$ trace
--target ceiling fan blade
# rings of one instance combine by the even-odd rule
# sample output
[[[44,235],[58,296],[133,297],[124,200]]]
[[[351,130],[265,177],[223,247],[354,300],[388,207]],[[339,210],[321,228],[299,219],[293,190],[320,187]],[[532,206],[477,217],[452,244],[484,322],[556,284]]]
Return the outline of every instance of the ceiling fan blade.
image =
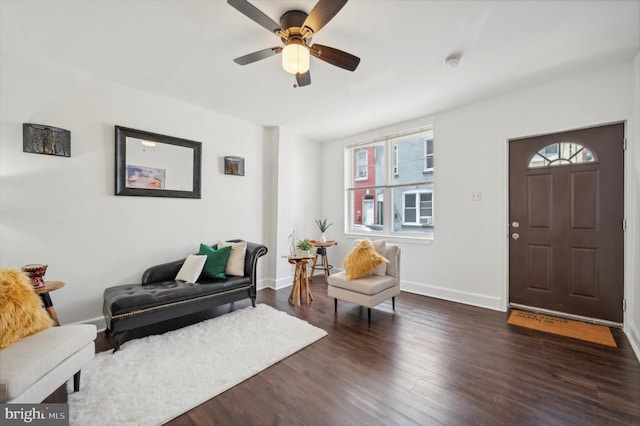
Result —
[[[282,31],[279,24],[274,21],[260,10],[246,0],[227,0],[227,3],[252,20],[262,26],[268,30],[273,33],[277,33],[280,31]]]
[[[279,46],[265,49],[248,54],[234,59],[234,63],[235,62],[240,65],[246,65],[275,55],[281,52],[283,48]]]
[[[316,33],[328,23],[342,8],[346,4],[348,0],[319,0],[317,3],[308,15],[302,26],[303,32],[306,26],[312,33]]]
[[[300,87],[306,86],[311,84],[310,72],[308,71],[304,73],[298,73],[296,74],[296,78],[297,86]]]
[[[341,68],[351,71],[355,70],[360,62],[360,58],[341,50],[317,44],[313,44],[310,49],[311,55],[328,63]]]

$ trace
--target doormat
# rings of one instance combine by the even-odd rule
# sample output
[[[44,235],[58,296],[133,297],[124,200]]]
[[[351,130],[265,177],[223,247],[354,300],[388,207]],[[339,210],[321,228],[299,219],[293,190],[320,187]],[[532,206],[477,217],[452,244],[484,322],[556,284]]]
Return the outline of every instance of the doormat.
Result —
[[[585,341],[611,347],[617,347],[614,339],[609,328],[605,326],[591,324],[550,316],[519,310],[512,310],[508,320],[508,324],[536,330],[549,333]]]

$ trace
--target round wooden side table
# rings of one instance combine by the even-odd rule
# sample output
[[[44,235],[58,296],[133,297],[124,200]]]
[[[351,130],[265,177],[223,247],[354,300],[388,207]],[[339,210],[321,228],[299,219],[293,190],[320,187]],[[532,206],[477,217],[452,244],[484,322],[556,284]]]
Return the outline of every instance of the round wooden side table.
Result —
[[[34,288],[35,292],[39,295],[44,304],[46,310],[54,322],[55,327],[60,325],[60,323],[56,311],[54,307],[49,293],[64,287],[65,283],[60,281],[45,281],[44,287]]]

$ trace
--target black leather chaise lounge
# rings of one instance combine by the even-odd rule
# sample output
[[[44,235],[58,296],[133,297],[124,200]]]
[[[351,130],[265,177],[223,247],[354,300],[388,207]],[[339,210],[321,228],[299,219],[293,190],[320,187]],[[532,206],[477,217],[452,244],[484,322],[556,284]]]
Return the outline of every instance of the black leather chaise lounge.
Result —
[[[250,298],[253,306],[255,306],[256,292],[256,269],[258,259],[267,253],[267,247],[261,244],[247,242],[244,269],[244,276],[229,276],[224,280],[202,279],[195,283],[190,283],[174,280],[185,259],[183,259],[151,267],[144,272],[141,284],[121,285],[105,289],[104,296],[103,312],[107,326],[106,332],[112,334],[114,345],[114,352],[118,351],[124,335],[131,330],[203,311],[219,305]],[[241,240],[232,240],[228,242],[241,242]]]

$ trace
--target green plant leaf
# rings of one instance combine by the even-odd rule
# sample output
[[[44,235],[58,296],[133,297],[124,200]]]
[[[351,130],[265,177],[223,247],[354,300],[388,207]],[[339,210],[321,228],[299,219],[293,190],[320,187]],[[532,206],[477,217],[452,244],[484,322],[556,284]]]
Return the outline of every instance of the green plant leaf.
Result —
[[[317,219],[315,220],[320,230],[320,231],[324,233],[333,223],[331,223],[327,225],[327,218],[323,218],[325,219]]]
[[[303,240],[298,240],[296,247],[301,250],[309,250],[313,248],[313,243],[312,245],[311,241],[307,238]]]

